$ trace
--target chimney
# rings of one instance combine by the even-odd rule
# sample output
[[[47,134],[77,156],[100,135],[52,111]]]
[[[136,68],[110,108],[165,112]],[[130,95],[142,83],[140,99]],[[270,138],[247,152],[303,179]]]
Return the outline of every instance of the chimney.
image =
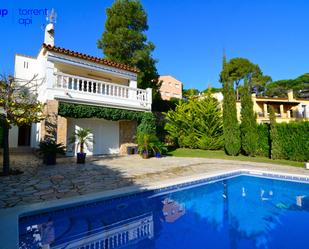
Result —
[[[293,94],[293,90],[291,89],[290,88],[287,92],[288,97],[288,101],[292,101],[294,99]]]
[[[47,46],[48,45],[54,46],[54,25],[53,23],[49,23],[50,24],[46,25],[45,31],[44,42]]]

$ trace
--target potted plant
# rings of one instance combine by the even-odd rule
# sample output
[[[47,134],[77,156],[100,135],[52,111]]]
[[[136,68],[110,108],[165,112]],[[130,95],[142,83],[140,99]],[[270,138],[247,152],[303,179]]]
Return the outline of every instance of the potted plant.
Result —
[[[160,153],[162,152],[162,148],[161,143],[158,139],[154,134],[148,134],[142,133],[137,136],[138,150],[139,154],[145,159],[148,159],[151,155],[155,154]]]
[[[167,152],[167,148],[163,142],[159,141],[158,140],[155,144],[154,148],[155,152],[155,156],[156,158],[160,158],[163,156],[161,155]]]
[[[89,147],[89,143],[94,143],[91,132],[91,130],[87,128],[81,128],[79,129],[73,133],[70,139],[70,143],[75,143],[77,140],[77,146],[79,145],[80,150],[79,151],[77,154],[77,163],[80,164],[84,164],[85,162],[86,157],[86,153],[84,152],[84,148],[85,146]]]
[[[39,145],[38,153],[43,156],[43,163],[47,165],[55,165],[56,163],[56,158],[57,154],[65,155],[65,146],[61,143],[56,143],[56,141],[51,139],[47,139],[45,140],[40,142]]]

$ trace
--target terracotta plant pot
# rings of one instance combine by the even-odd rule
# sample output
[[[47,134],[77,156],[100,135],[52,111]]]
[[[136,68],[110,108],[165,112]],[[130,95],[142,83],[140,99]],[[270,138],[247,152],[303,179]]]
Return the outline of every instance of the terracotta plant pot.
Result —
[[[143,159],[149,159],[149,153],[147,151],[143,151],[142,156]]]

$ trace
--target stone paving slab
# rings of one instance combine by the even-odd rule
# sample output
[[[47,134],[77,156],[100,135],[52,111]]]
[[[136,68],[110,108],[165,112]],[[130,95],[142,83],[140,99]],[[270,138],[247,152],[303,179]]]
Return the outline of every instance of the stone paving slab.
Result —
[[[272,164],[201,158],[185,158],[173,157],[143,159],[137,155],[122,157],[111,158],[97,157],[88,158],[88,162],[84,165],[76,165],[73,158],[66,158],[58,160],[58,164],[54,166],[46,166],[41,164],[41,160],[32,155],[14,155],[12,162],[13,168],[18,168],[24,171],[23,175],[3,177],[0,178],[0,208],[7,208],[52,200],[65,198],[129,186],[145,186],[150,183],[159,183],[166,180],[208,173],[210,174],[223,172],[227,170],[248,169],[252,169],[296,174],[309,175],[309,171],[301,168]]]

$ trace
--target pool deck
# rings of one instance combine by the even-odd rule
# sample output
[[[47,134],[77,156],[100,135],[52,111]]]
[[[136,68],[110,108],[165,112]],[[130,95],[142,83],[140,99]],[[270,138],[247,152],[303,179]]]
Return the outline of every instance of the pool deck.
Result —
[[[39,159],[32,155],[12,155],[12,164],[14,168],[18,168],[24,171],[24,174],[16,176],[2,177],[0,183],[0,210],[20,206],[54,200],[62,200],[70,197],[79,196],[127,187],[143,188],[151,183],[153,185],[160,185],[160,183],[194,176],[212,174],[223,173],[227,171],[244,169],[259,170],[295,174],[309,176],[309,170],[302,168],[273,164],[202,158],[183,158],[177,157],[153,158],[146,160],[137,155],[111,158],[97,157],[89,158],[85,165],[77,165],[72,158],[59,159],[57,165],[53,166],[46,166],[42,165]]]

